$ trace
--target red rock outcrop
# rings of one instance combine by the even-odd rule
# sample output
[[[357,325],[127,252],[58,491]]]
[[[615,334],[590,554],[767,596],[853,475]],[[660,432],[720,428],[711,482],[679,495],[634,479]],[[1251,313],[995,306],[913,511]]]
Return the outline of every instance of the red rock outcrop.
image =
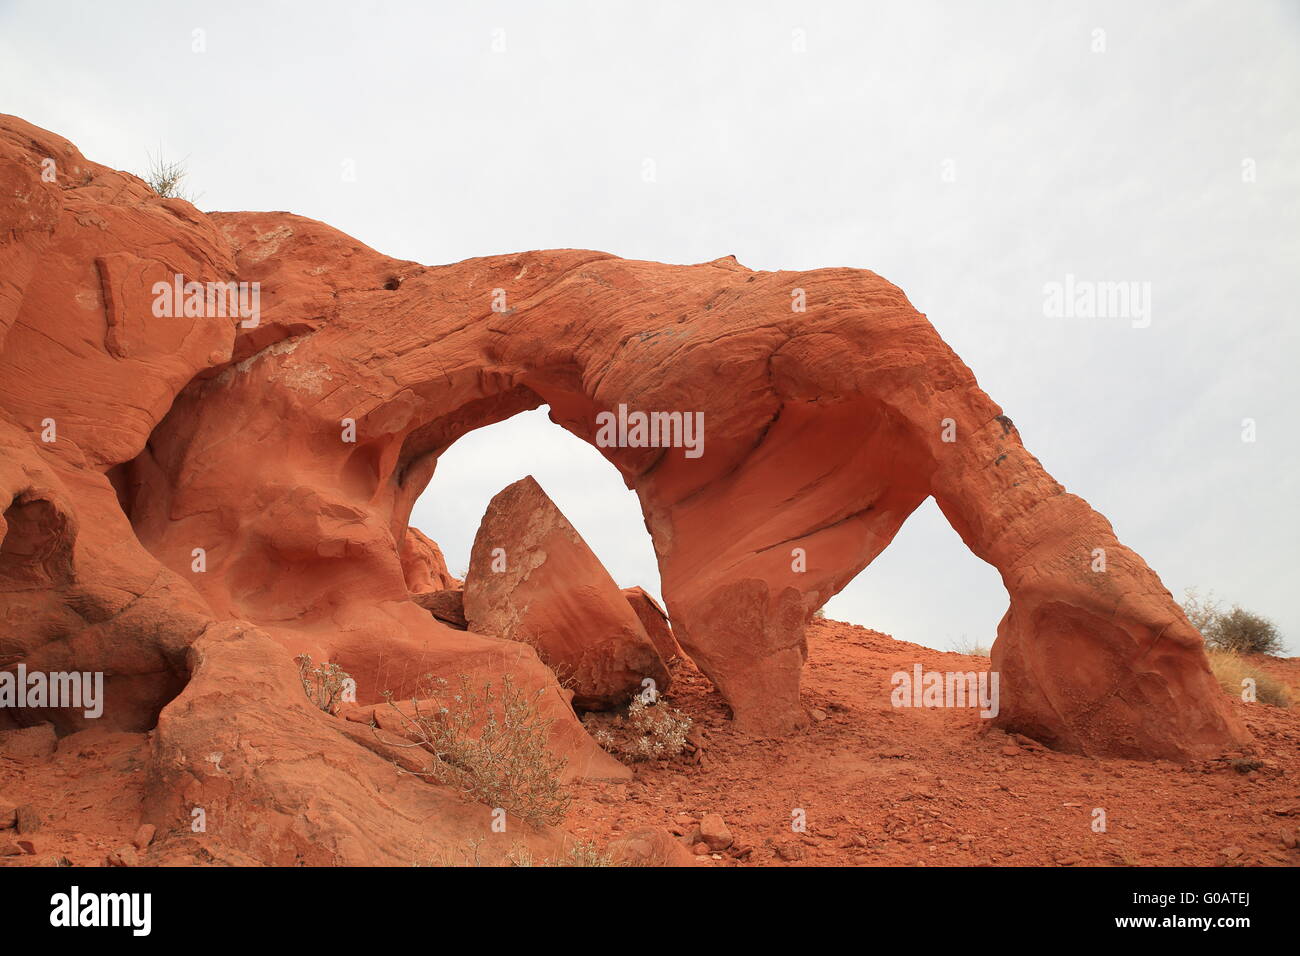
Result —
[[[577,774],[622,779],[628,770],[594,746],[550,673],[523,645],[447,628],[411,602],[394,534],[366,534],[352,509],[314,495],[304,474],[288,468],[288,484],[249,506],[251,537],[235,541],[220,531],[227,512],[186,545],[193,518],[179,502],[152,498],[148,489],[164,479],[150,442],[185,386],[200,392],[218,371],[238,383],[238,361],[300,325],[296,320],[244,330],[235,319],[154,315],[152,285],[177,271],[200,282],[236,279],[228,244],[213,221],[183,201],[160,199],[138,179],[88,162],[65,140],[11,117],[0,117],[0,337],[0,668],[25,663],[29,671],[91,671],[105,674],[105,712],[94,724],[130,731],[155,729],[157,757],[150,771],[152,822],[172,840],[188,830],[195,807],[220,824],[186,837],[199,857],[230,862],[407,863],[478,841],[489,819],[448,792],[395,772],[387,754],[377,757],[367,737],[307,707],[291,658],[304,651],[352,670],[362,699],[377,700],[385,689],[406,697],[422,673],[513,674],[518,684],[541,689],[554,744]],[[232,585],[256,611],[237,623],[196,586],[248,547],[266,548],[264,573],[304,575],[358,558],[354,571],[331,576],[339,606],[297,618],[268,596],[270,581],[247,576]],[[62,735],[91,724],[79,709],[3,709],[0,728],[52,722]],[[140,533],[152,523],[183,528],[173,570],[142,544]],[[279,455],[273,434],[261,428],[231,445],[233,463],[248,454]],[[287,488],[306,513],[276,527]],[[515,838],[545,852],[558,837],[526,830]],[[365,584],[374,546],[382,551],[380,580],[401,586]],[[378,599],[358,621],[347,591],[358,583],[359,607]],[[323,531],[319,543],[301,538],[305,526]]]
[[[440,547],[416,528],[407,528],[402,544],[401,561],[408,588],[414,594],[460,588],[462,583],[449,572]]]
[[[671,627],[666,613],[656,600],[639,585],[621,590],[624,596],[639,619],[663,660],[667,662],[680,655],[681,651],[672,635]]]
[[[414,603],[428,611],[437,619],[460,629],[468,629],[468,624],[464,611],[464,590],[457,588],[422,592],[411,596]]]
[[[534,479],[530,475],[506,487],[491,500],[475,538],[465,584],[464,611],[470,629],[530,644],[574,692],[574,705],[586,709],[606,709],[626,704],[648,679],[658,691],[667,691],[671,679],[663,661],[628,601],[590,548]]]
[[[305,861],[384,861],[383,836],[446,809],[436,789],[405,777],[401,796],[376,796],[374,753],[294,698],[293,654],[338,662],[357,677],[358,704],[376,703],[386,689],[405,697],[432,662],[446,670],[511,670],[518,680],[559,696],[553,677],[526,646],[443,626],[409,599],[426,582],[407,520],[441,453],[467,432],[546,403],[553,421],[596,446],[637,493],[656,552],[675,639],[728,699],[740,728],[784,734],[804,724],[799,688],[806,619],[881,552],[913,509],[931,495],[973,552],[999,569],[1011,601],[992,654],[1002,677],[1000,725],[1079,753],[1185,758],[1242,743],[1246,732],[1221,699],[1197,634],[1155,574],[1083,500],[1066,492],[1023,447],[1016,429],[898,288],[865,269],[754,273],[731,260],[677,267],[573,249],[511,254],[433,267],[388,258],[323,224],[284,213],[211,213],[154,194],[137,178],[88,162],[68,141],[11,117],[0,117],[0,651],[0,666],[104,671],[108,701],[102,721],[125,730],[158,729],[153,823],[166,835],[191,800],[228,801],[242,788],[260,809],[230,809],[217,838],[229,858],[270,859],[264,813]],[[259,283],[259,317],[155,316],[156,285],[180,275],[189,281]],[[703,446],[603,443],[601,417],[620,409],[704,417]],[[555,739],[579,766],[597,766],[600,756],[570,712],[559,709]],[[50,721],[64,734],[85,722],[67,710],[0,716],[9,725]],[[237,779],[206,762],[216,752],[239,755]],[[357,812],[380,839],[346,833]],[[322,816],[309,810],[324,793],[339,794]],[[305,754],[293,771],[268,755]],[[471,832],[448,822],[444,843]]]

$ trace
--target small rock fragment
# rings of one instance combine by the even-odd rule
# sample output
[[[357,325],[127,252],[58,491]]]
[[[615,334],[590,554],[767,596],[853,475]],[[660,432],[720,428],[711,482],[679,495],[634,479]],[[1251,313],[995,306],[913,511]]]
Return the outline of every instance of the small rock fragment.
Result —
[[[19,834],[26,834],[38,832],[41,828],[41,817],[34,807],[28,804],[17,807],[16,814],[16,829]]]
[[[139,865],[139,858],[135,848],[128,846],[122,846],[108,853],[106,857],[106,865],[113,867],[133,867]]]
[[[133,844],[137,849],[142,850],[149,846],[153,839],[156,831],[155,825],[146,823],[141,825],[138,829],[133,840]]]
[[[700,829],[701,839],[711,850],[718,851],[725,850],[733,844],[734,839],[721,816],[715,813],[706,813],[700,821]]]
[[[802,846],[796,843],[791,843],[787,844],[781,844],[776,847],[776,853],[779,858],[785,861],[790,862],[798,861],[804,859],[804,850]]]
[[[695,866],[695,857],[663,828],[645,827],[636,829],[610,843],[608,849],[612,858],[622,865],[651,867],[668,866]]]

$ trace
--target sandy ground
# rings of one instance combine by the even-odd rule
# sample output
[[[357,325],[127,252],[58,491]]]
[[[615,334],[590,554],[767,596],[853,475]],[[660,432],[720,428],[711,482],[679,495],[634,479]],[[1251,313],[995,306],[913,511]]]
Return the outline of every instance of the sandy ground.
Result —
[[[816,718],[807,731],[787,739],[757,739],[736,733],[709,681],[688,663],[677,662],[669,703],[692,717],[702,738],[698,753],[666,762],[638,764],[632,784],[580,786],[565,825],[572,834],[601,845],[644,826],[664,827],[691,846],[702,814],[720,814],[735,841],[729,849],[696,857],[700,866],[811,865],[1295,865],[1300,862],[1300,710],[1236,703],[1257,741],[1253,751],[1190,766],[1066,756],[991,729],[970,709],[894,709],[889,700],[891,674],[919,663],[928,671],[982,670],[987,660],[925,649],[858,626],[819,619],[809,629],[810,655],[804,678],[804,700]],[[62,740],[55,756],[37,761],[0,756],[0,797],[12,804],[33,804],[41,809],[42,830],[27,837],[3,830],[1,844],[29,838],[36,853],[0,857],[0,866],[47,863],[62,857],[75,865],[102,865],[110,851],[130,843],[139,823],[149,735],[90,731]],[[1270,660],[1265,667],[1300,699],[1300,659]],[[1105,832],[1094,831],[1095,809],[1105,812]],[[794,831],[800,810],[805,831]]]
[[[676,664],[671,702],[705,729],[701,760],[639,765],[634,784],[584,788],[570,815],[570,830],[602,843],[640,825],[665,826],[689,842],[701,814],[720,813],[736,843],[729,850],[702,858],[702,865],[1296,865],[1300,852],[1287,846],[1300,827],[1300,713],[1261,705],[1236,703],[1257,741],[1249,762],[1212,761],[1191,766],[1063,755],[990,729],[972,710],[892,708],[890,675],[919,663],[928,671],[982,670],[988,660],[935,651],[857,626],[822,620],[809,627],[809,658],[804,677],[804,701],[821,716],[804,734],[782,740],[754,740],[730,730],[725,704],[690,664]],[[1295,690],[1300,681],[1300,658],[1270,662],[1268,670]],[[803,809],[807,832],[793,832],[794,811]],[[1095,808],[1105,811],[1105,832],[1094,832]]]

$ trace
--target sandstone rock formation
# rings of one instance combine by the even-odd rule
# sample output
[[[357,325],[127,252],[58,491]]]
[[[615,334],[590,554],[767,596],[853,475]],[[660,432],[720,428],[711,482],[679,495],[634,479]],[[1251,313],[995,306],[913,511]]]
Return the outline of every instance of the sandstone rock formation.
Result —
[[[467,629],[468,625],[464,610],[464,589],[444,589],[413,594],[412,599],[416,604],[428,611],[437,619],[459,629]]]
[[[183,201],[161,199],[136,178],[90,163],[68,142],[9,116],[0,119],[0,408],[0,668],[104,673],[106,704],[98,725],[133,731],[153,729],[156,758],[150,772],[151,822],[172,841],[189,832],[192,811],[202,809],[211,825],[185,840],[200,845],[194,856],[230,862],[408,863],[480,839],[488,824],[482,810],[396,770],[369,737],[306,706],[292,656],[301,652],[340,663],[356,677],[360,700],[376,702],[386,689],[407,697],[423,673],[512,674],[520,685],[545,689],[544,711],[554,719],[553,742],[577,772],[600,778],[622,779],[628,772],[589,740],[550,672],[523,645],[447,628],[411,601],[396,535],[366,522],[366,511],[316,494],[311,479],[264,424],[212,453],[235,482],[257,455],[285,466],[267,493],[247,502],[245,533],[227,539],[223,526],[232,515],[209,496],[222,482],[211,474],[180,496],[153,496],[166,460],[204,447],[159,427],[186,388],[194,401],[224,373],[227,385],[240,383],[239,363],[301,325],[298,319],[243,330],[235,319],[154,315],[152,285],[179,272],[198,281],[236,279],[236,268],[218,224]],[[89,725],[80,709],[3,709],[0,729],[51,721],[62,735]],[[273,584],[285,572],[320,585],[300,603]],[[518,836],[543,852],[558,838],[541,832]],[[179,531],[169,552],[150,527]],[[187,510],[205,497],[218,510],[206,516]],[[236,576],[208,590],[230,567]],[[307,305],[307,323],[324,317]]]
[[[414,594],[458,588],[461,584],[449,571],[440,547],[416,528],[408,527],[402,540],[401,561],[409,590]]]
[[[357,678],[358,704],[376,704],[385,689],[405,697],[431,668],[512,674],[563,702],[553,677],[527,646],[443,626],[409,598],[434,580],[434,563],[408,531],[410,510],[446,449],[467,432],[546,403],[555,423],[596,445],[600,413],[628,409],[704,415],[703,455],[682,447],[598,446],[638,496],[655,549],[675,639],[728,699],[739,727],[763,734],[789,733],[805,723],[799,688],[806,619],[880,553],[915,507],[931,495],[973,552],[999,569],[1011,601],[992,654],[1003,680],[1000,724],[1065,750],[1182,759],[1242,743],[1246,733],[1222,702],[1197,634],[1155,574],[1082,499],[1067,493],[1023,447],[1016,429],[898,288],[865,269],[754,273],[729,258],[690,267],[637,262],[579,249],[510,254],[433,267],[388,258],[321,223],[284,213],[202,213],[184,201],[158,198],[137,178],[88,162],[68,141],[10,116],[0,120],[0,667],[95,670],[107,674],[104,722],[128,731],[157,728],[151,822],[168,835],[201,798],[226,819],[205,838],[225,858],[352,862],[388,861],[411,850],[396,834],[436,815],[442,842],[466,838],[479,823],[450,809],[449,795],[407,776],[376,782],[391,764],[348,733],[347,722],[303,709],[291,658],[301,652],[341,664]],[[154,315],[156,282],[259,282],[260,316]],[[611,773],[571,712],[557,704],[556,742],[580,765]],[[51,721],[62,735],[85,724],[76,711],[0,715],[4,727]],[[1091,570],[1095,550],[1106,552],[1106,572]]]
[[[574,692],[574,705],[584,709],[606,709],[626,704],[650,679],[659,691],[667,691],[671,679],[663,661],[629,602],[588,546],[531,475],[506,487],[491,500],[475,539],[465,585],[464,610],[470,629],[528,643]]]
[[[621,591],[639,619],[663,660],[667,662],[680,655],[681,651],[673,637],[667,614],[654,598],[640,586],[628,587]]]

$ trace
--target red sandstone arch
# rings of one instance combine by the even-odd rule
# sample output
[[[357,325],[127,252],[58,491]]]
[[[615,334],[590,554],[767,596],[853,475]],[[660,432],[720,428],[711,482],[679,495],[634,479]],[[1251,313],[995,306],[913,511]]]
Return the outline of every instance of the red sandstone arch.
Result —
[[[320,224],[284,215],[215,215],[244,279],[257,279],[272,298],[261,332],[286,337],[216,377],[189,387],[154,434],[154,517],[135,521],[142,541],[176,571],[186,566],[191,548],[211,541],[218,570],[198,583],[214,610],[274,627],[308,630],[347,619],[347,632],[380,642],[394,612],[373,609],[405,597],[397,551],[412,504],[432,473],[437,455],[467,431],[546,402],[556,422],[590,443],[598,412],[618,407],[705,413],[706,453],[693,461],[679,449],[599,449],[638,493],[661,569],[664,596],[683,647],[728,697],[740,725],[759,733],[786,733],[803,723],[798,690],[805,618],[877,556],[915,507],[931,494],[970,548],[1000,570],[1012,599],[993,658],[1004,673],[1002,722],[1065,749],[1178,756],[1238,734],[1221,705],[1194,633],[1152,571],[1116,540],[1107,522],[1051,479],[1023,448],[1012,424],[899,290],[870,272],[754,273],[729,260],[689,268],[626,261],[598,253],[566,250],[494,257],[429,270],[385,259]],[[300,305],[334,287],[333,315],[311,321]],[[805,290],[807,313],[790,311],[793,288]],[[356,420],[356,443],[339,440],[343,420]],[[302,275],[309,260],[327,264],[314,282]],[[1106,573],[1091,570],[1097,548],[1107,553]],[[794,547],[807,553],[806,571],[791,567]],[[492,310],[504,290],[507,311]]]
[[[999,569],[1012,601],[992,653],[1003,691],[1000,723],[1067,750],[1183,759],[1245,740],[1210,674],[1198,636],[1153,572],[1083,500],[1065,492],[1021,445],[1016,429],[899,289],[867,270],[755,273],[730,260],[678,267],[571,249],[500,256],[432,268],[386,258],[323,224],[285,214],[202,214],[184,202],[158,199],[137,180],[86,161],[68,142],[12,118],[0,119],[0,202],[14,227],[0,249],[0,431],[4,508],[36,506],[72,561],[45,590],[0,580],[8,658],[100,664],[112,672],[122,723],[159,727],[160,808],[188,785],[218,795],[224,785],[201,762],[217,739],[234,748],[229,714],[259,705],[243,682],[279,702],[268,739],[334,740],[291,696],[281,651],[302,649],[346,663],[369,700],[386,688],[403,694],[423,667],[517,668],[541,683],[549,679],[526,649],[443,627],[410,601],[399,555],[411,505],[435,469],[438,454],[466,432],[546,402],[556,423],[592,442],[597,412],[618,407],[705,413],[706,454],[690,461],[679,450],[599,449],[637,492],[657,554],[665,599],[683,647],[720,688],[742,726],[764,735],[791,732],[804,721],[798,691],[805,619],[885,548],[905,518],[931,494],[972,552]],[[148,304],[152,282],[177,271],[199,280],[261,282],[263,315],[254,329],[213,319],[154,318]],[[575,721],[560,728],[587,766],[598,760]],[[245,779],[286,799],[249,752]],[[60,180],[41,181],[41,159],[59,156]],[[59,442],[40,443],[39,422],[57,419]],[[803,289],[808,311],[791,312],[792,290]],[[204,549],[206,571],[192,571],[193,549]],[[355,422],[356,442],[340,440],[344,420]],[[794,547],[807,553],[806,570],[791,566]],[[1095,549],[1106,552],[1106,572],[1092,570]]]

